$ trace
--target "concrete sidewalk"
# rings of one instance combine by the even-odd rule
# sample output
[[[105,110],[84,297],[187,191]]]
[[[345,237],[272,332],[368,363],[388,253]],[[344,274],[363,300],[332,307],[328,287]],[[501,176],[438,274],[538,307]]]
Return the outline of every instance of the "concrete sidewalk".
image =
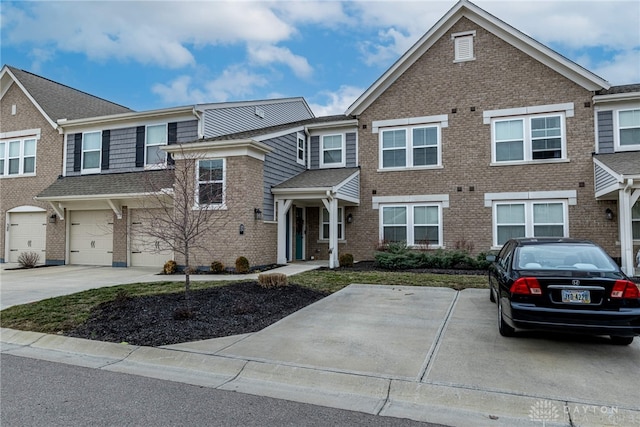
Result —
[[[5,353],[198,385],[376,414],[458,426],[548,426],[640,426],[640,414],[637,381],[640,376],[640,346],[637,341],[631,346],[612,346],[603,338],[560,339],[532,334],[512,339],[499,337],[495,323],[495,306],[488,301],[487,291],[470,289],[459,292],[450,289],[363,285],[351,285],[256,333],[156,348],[99,342],[60,336],[1,329],[1,351]]]

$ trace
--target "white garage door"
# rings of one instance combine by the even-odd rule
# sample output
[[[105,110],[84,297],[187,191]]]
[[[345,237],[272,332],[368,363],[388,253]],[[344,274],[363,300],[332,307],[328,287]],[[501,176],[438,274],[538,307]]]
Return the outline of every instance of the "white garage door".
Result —
[[[46,212],[18,212],[16,213],[10,213],[9,222],[9,262],[17,262],[20,254],[24,252],[35,252],[40,255],[39,263],[44,263],[46,256]]]
[[[100,211],[70,211],[70,264],[89,265],[100,265],[111,266],[113,257],[113,211],[108,210]]]
[[[173,259],[173,252],[169,249],[159,240],[144,233],[151,226],[150,215],[148,211],[130,210],[131,220],[131,266],[137,266],[162,267],[167,260]]]

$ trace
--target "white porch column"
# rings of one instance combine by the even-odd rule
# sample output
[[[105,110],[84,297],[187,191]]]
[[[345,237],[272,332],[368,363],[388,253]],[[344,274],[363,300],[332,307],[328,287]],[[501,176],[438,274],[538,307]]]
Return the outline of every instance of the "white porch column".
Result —
[[[634,203],[632,199],[637,201],[640,194],[640,190],[632,191],[633,180],[629,179],[625,188],[619,191],[619,227],[621,251],[621,264],[623,272],[629,276],[633,276],[635,272],[634,267],[633,240],[632,231],[632,207]]]
[[[286,247],[286,238],[287,226],[286,215],[292,204],[292,200],[277,200],[277,239],[277,264],[287,264]]]
[[[339,267],[338,244],[338,200],[332,197],[328,193],[329,199],[322,199],[322,200],[329,214],[329,268],[334,268]]]

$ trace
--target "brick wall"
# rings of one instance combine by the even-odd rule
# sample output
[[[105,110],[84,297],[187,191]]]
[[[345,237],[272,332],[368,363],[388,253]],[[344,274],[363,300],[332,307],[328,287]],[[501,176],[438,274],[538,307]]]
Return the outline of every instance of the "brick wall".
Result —
[[[34,197],[56,180],[61,173],[63,138],[47,121],[20,89],[14,83],[0,101],[0,133],[4,133],[32,129],[40,129],[41,137],[37,142],[36,155],[36,176],[28,177],[4,177],[0,179],[0,225],[2,230],[6,230],[7,211],[21,206],[35,206],[48,210],[47,217],[54,213],[48,203],[34,201]],[[47,224],[47,250],[46,259],[58,262],[64,259],[64,230],[64,221],[59,221],[55,224]],[[6,235],[4,231],[0,235],[0,258],[4,259],[6,244]],[[15,105],[16,115],[12,114],[12,105]]]
[[[459,21],[399,78],[359,117],[359,147],[361,171],[361,203],[347,236],[348,244],[346,250],[352,252],[357,259],[371,259],[378,236],[378,210],[372,210],[372,191],[378,196],[390,196],[420,194],[449,194],[450,207],[443,210],[444,244],[449,249],[462,242],[471,242],[475,252],[488,250],[492,243],[492,209],[484,206],[484,193],[491,192],[577,190],[577,206],[569,206],[569,234],[573,237],[588,237],[598,242],[615,257],[620,253],[616,245],[617,223],[605,220],[604,210],[612,204],[595,200],[591,153],[594,149],[593,110],[584,104],[591,101],[591,93],[493,35],[464,17]],[[506,166],[491,166],[491,126],[483,123],[482,111],[574,102],[575,116],[565,119],[569,163]],[[442,129],[442,169],[389,172],[378,172],[378,134],[373,134],[371,121],[448,114],[448,127]],[[453,63],[454,48],[450,33],[477,30],[474,45],[476,61]]]

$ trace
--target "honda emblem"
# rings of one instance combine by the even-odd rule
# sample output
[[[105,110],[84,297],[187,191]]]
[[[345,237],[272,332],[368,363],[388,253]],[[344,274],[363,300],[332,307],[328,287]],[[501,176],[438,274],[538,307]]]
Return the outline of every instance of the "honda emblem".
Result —
[[[577,286],[581,285],[580,284],[580,280],[575,279],[573,280],[572,281],[572,285]]]

